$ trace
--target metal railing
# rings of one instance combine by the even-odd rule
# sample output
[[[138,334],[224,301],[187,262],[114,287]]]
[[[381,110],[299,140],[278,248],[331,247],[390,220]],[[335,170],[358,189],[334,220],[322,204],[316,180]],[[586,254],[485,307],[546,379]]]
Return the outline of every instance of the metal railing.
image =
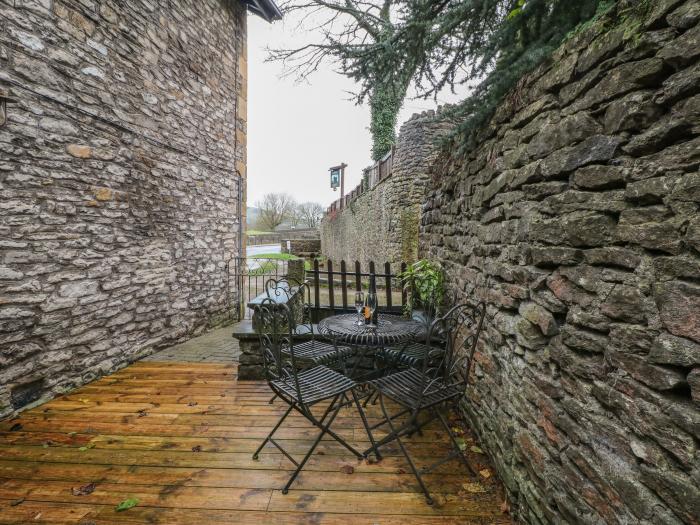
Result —
[[[363,269],[359,260],[349,264],[344,260],[337,263],[315,259],[311,262],[307,262],[306,278],[309,282],[310,291],[312,295],[309,299],[316,310],[324,310],[333,313],[337,311],[348,311],[354,308],[354,291],[368,291],[371,276],[374,276],[379,303],[383,309],[399,311],[406,305],[407,295],[398,274],[393,272],[390,262],[384,263],[378,270],[376,264],[372,261]],[[237,320],[251,319],[253,313],[246,305],[265,291],[265,285],[270,278],[278,279],[288,274],[288,261],[266,257],[232,258],[227,265],[231,316]],[[406,263],[400,263],[400,273],[406,270]]]
[[[369,289],[370,276],[374,276],[380,306],[390,309],[406,306],[407,295],[397,274],[393,273],[391,266],[388,262],[383,265],[383,271],[377,271],[375,263],[371,260],[364,272],[359,261],[353,262],[351,269],[344,259],[335,268],[332,261],[326,261],[323,268],[320,259],[314,259],[311,269],[306,271],[313,294],[313,304],[316,309],[326,308],[333,312],[337,309],[347,310],[354,308],[354,291],[365,291]],[[401,273],[406,270],[406,263],[401,263],[400,268]]]
[[[288,273],[288,261],[269,257],[237,257],[231,259],[227,265],[229,289],[229,298],[235,298],[230,306],[233,318],[240,320],[251,318],[252,312],[246,305],[256,297],[265,292],[265,284],[271,278],[278,279]],[[236,293],[231,293],[231,286],[235,289]]]

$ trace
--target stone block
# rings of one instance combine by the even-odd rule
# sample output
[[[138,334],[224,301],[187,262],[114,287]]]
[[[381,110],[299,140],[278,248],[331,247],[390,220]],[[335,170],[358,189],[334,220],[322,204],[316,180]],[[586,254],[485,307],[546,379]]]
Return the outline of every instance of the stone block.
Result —
[[[686,367],[700,366],[700,345],[688,339],[674,336],[666,333],[660,334],[651,347],[649,354],[649,362],[657,364],[662,364]]]
[[[658,151],[688,135],[693,125],[693,121],[683,116],[670,115],[659,119],[646,130],[642,133],[634,136],[627,144],[622,147],[623,151],[633,156],[637,156],[649,154]]]
[[[536,266],[540,266],[547,267],[563,265],[573,265],[583,261],[583,252],[579,249],[551,246],[545,247],[533,247],[530,251],[532,263]]]
[[[652,204],[661,202],[664,197],[672,193],[675,186],[679,179],[679,175],[667,175],[669,176],[657,177],[630,183],[626,186],[625,195],[627,199],[644,204]]]
[[[555,121],[545,121],[541,129],[531,140],[527,146],[527,151],[530,157],[536,159],[541,158],[558,149],[578,142],[598,133],[602,130],[601,126],[587,112],[580,112]]]
[[[543,335],[548,336],[556,335],[559,331],[558,325],[551,313],[540,305],[533,302],[523,302],[519,307],[519,314],[525,319],[539,327]]]
[[[561,220],[563,229],[567,239],[570,244],[577,247],[593,247],[609,244],[613,238],[616,226],[615,220],[608,215],[592,212],[575,212],[565,215]]]
[[[66,298],[76,298],[96,294],[98,290],[99,285],[98,281],[90,280],[84,280],[80,281],[73,281],[62,284],[58,287],[58,296]]]
[[[608,338],[602,334],[587,330],[577,329],[569,325],[562,327],[562,341],[567,347],[590,353],[604,353],[609,343]]]
[[[662,59],[654,57],[620,65],[608,72],[592,89],[588,90],[584,97],[574,104],[574,109],[581,110],[593,107],[615,97],[640,88],[654,86],[662,81],[664,76],[664,63]]]
[[[666,329],[674,335],[688,338],[696,342],[700,342],[700,287],[681,281],[670,281],[656,284],[654,288],[654,298],[660,313],[661,319]]]
[[[572,178],[572,184],[579,188],[593,190],[600,190],[618,188],[624,187],[627,176],[625,170],[617,166],[601,165],[592,165],[580,168],[573,173]]]
[[[696,58],[700,56],[700,24],[687,30],[680,36],[666,45],[657,53],[657,57],[662,59],[673,67],[678,68],[684,65],[693,63]]]
[[[700,367],[696,367],[689,373],[687,377],[687,381],[690,387],[692,399],[697,403],[700,404]]]
[[[645,313],[645,299],[642,293],[635,287],[620,285],[616,285],[606,299],[601,305],[601,312],[613,319],[636,323],[642,323],[646,322],[647,317]]]
[[[605,366],[604,360],[602,354],[592,354],[588,352],[578,352],[568,347],[560,341],[554,341],[561,336],[556,336],[548,347],[551,358],[559,367],[562,373],[588,380],[603,377]]]
[[[543,160],[540,167],[541,173],[544,178],[552,178],[590,164],[606,162],[612,158],[621,142],[618,137],[602,135],[594,135],[575,146],[563,148],[554,152]]]
[[[664,112],[663,108],[653,101],[653,96],[654,92],[649,90],[630,93],[623,97],[613,101],[607,106],[604,116],[604,131],[609,134],[627,131],[632,132],[645,129],[655,122]]]
[[[670,25],[679,29],[687,29],[700,22],[700,6],[695,2],[685,2],[676,9],[667,15],[666,20]]]

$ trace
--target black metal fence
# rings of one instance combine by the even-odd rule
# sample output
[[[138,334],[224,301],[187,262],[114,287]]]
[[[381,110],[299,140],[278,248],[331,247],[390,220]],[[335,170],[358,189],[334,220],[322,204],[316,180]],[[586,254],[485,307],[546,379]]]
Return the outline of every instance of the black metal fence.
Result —
[[[388,262],[379,267],[372,261],[363,268],[359,260],[348,264],[343,260],[338,263],[317,259],[306,262],[306,277],[309,281],[312,297],[308,298],[317,311],[324,311],[332,314],[341,311],[351,311],[354,307],[355,291],[369,291],[370,276],[374,275],[379,303],[383,310],[400,311],[406,305],[407,295],[403,289],[401,280]],[[250,319],[252,312],[246,305],[257,296],[265,292],[265,283],[271,278],[278,279],[288,273],[288,261],[280,259],[264,257],[233,258],[228,264],[230,309],[233,317],[238,320]],[[400,263],[399,272],[405,271],[407,263]]]
[[[326,261],[322,268],[322,262],[317,259],[312,262],[312,268],[306,272],[313,292],[313,304],[318,309],[327,308],[332,312],[354,308],[354,291],[369,290],[370,277],[374,274],[380,306],[389,310],[401,308],[406,304],[407,297],[398,275],[392,272],[391,264],[387,262],[383,266],[383,271],[377,271],[375,262],[371,261],[363,271],[360,261],[351,262],[351,267],[343,260],[338,264],[334,265],[332,261]],[[407,263],[401,263],[400,268],[401,272],[405,271]]]

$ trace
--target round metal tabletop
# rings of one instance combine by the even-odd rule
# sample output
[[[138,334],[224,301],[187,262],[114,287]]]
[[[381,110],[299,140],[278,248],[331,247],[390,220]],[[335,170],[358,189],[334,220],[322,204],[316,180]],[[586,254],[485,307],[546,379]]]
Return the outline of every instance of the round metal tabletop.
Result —
[[[342,314],[322,319],[318,325],[319,333],[335,339],[344,344],[360,346],[387,346],[400,345],[411,341],[426,328],[418,321],[404,318],[396,315],[384,314],[378,314],[378,326],[374,327],[367,325],[357,325],[358,314]]]

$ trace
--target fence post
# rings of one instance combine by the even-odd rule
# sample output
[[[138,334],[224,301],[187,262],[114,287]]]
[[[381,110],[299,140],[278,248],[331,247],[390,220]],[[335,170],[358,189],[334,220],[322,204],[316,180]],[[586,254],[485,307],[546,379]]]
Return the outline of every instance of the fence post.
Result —
[[[391,309],[392,305],[392,291],[391,274],[391,270],[390,263],[386,261],[385,266],[385,285],[387,300],[387,308]]]
[[[357,259],[355,262],[355,283],[356,291],[362,291],[361,278],[361,267],[360,263]]]
[[[402,280],[400,280],[401,291],[402,303],[402,307],[405,307],[407,303],[407,292],[404,286],[404,284]],[[401,274],[405,273],[407,269],[407,265],[404,261],[401,264]]]
[[[348,306],[347,301],[347,279],[346,262],[343,260],[341,260],[341,265],[340,269],[341,273],[341,282],[342,294],[343,310],[347,310]]]
[[[327,272],[328,278],[329,303],[329,305],[332,313],[334,313],[334,297],[333,276],[332,261],[328,260]]]
[[[320,281],[319,277],[320,273],[318,259],[314,259],[314,288],[315,306],[318,311],[320,304]]]

